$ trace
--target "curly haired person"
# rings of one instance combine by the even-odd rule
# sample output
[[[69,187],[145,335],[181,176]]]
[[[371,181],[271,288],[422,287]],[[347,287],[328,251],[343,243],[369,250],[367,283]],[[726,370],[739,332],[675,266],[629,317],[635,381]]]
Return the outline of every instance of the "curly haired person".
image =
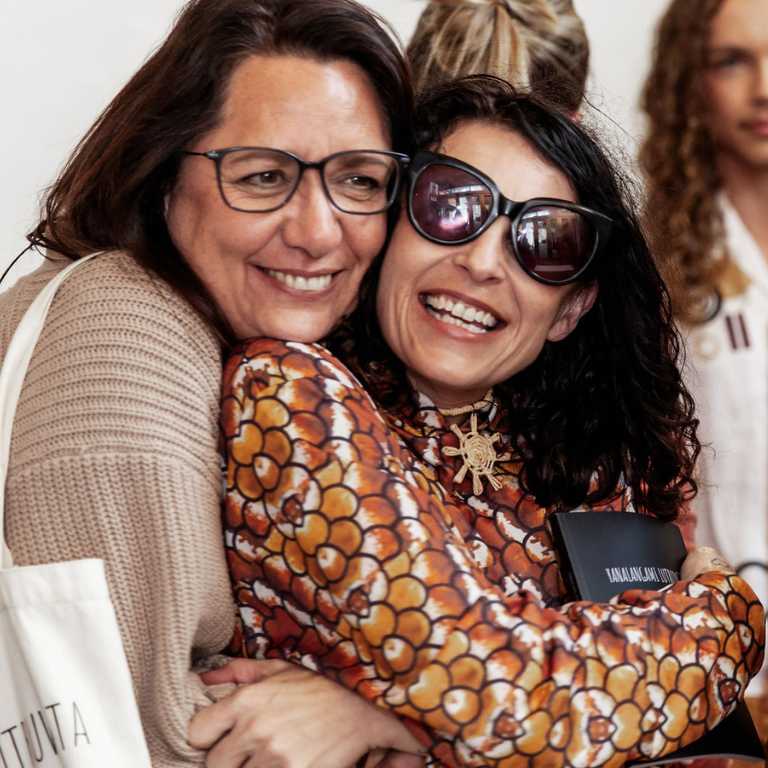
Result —
[[[698,513],[697,541],[717,547],[750,582],[764,601],[768,596],[768,269],[768,0],[673,0],[660,23],[654,57],[642,100],[650,127],[640,156],[647,183],[647,221],[673,301],[673,309],[687,336],[690,387],[696,399],[703,449],[700,461],[699,494],[693,506]],[[753,695],[766,694],[765,671],[749,688]],[[768,718],[764,718],[763,733],[768,737]]]

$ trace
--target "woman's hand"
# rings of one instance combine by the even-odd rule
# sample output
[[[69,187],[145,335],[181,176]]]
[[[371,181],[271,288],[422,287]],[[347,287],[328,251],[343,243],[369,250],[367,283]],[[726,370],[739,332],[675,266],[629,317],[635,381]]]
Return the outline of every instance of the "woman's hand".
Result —
[[[378,749],[370,752],[363,768],[423,768],[424,761],[421,755],[393,750],[388,750]]]
[[[681,580],[688,580],[693,579],[701,574],[710,571],[717,571],[723,573],[730,573],[734,574],[736,571],[719,552],[712,547],[708,546],[700,546],[691,550],[684,561],[681,568]]]
[[[217,670],[200,675],[207,686],[231,681],[242,685],[239,689],[193,716],[189,728],[189,742],[194,747],[208,750],[206,768],[340,768],[353,765],[357,759],[377,748],[419,753],[424,749],[396,717],[370,704],[361,697],[317,674],[289,663],[277,661],[256,661],[241,659]],[[421,764],[420,758],[381,751],[379,765],[389,768],[415,768]]]
[[[296,668],[296,666],[288,662],[278,659],[253,660],[249,659],[234,659],[223,666],[200,674],[200,679],[205,685],[210,686],[231,683],[240,685],[260,682],[265,679],[279,673]]]

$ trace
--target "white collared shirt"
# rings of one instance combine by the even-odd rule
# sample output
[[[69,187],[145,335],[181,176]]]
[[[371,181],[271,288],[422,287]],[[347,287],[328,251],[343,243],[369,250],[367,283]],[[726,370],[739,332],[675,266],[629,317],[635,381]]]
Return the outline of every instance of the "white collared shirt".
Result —
[[[695,398],[700,425],[699,436],[704,447],[699,462],[699,492],[693,507],[698,514],[697,543],[713,545],[737,568],[754,560],[768,565],[768,261],[727,197],[720,195],[729,254],[751,281],[746,291],[736,296],[724,297],[721,309],[711,321],[685,329],[688,359],[686,374],[687,382]],[[746,567],[741,572],[764,603],[768,602],[768,572],[758,567]],[[749,689],[752,695],[768,690],[768,670],[764,669]]]

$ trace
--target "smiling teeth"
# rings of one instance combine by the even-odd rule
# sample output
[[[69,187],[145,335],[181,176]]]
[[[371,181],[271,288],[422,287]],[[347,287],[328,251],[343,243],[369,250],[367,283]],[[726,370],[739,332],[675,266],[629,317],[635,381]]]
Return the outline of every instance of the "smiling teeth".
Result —
[[[426,309],[432,316],[444,323],[454,325],[466,330],[474,334],[482,334],[487,333],[489,329],[467,323],[449,314],[439,313],[434,310],[430,307]]]
[[[276,270],[268,269],[267,274],[289,287],[297,290],[311,292],[319,292],[325,290],[330,286],[333,276],[330,274],[309,278],[282,272]]]
[[[500,321],[489,312],[472,307],[443,295],[427,295],[425,301],[431,310],[436,310],[433,314],[443,321],[458,320],[460,325],[470,330],[476,330],[480,332],[485,331],[477,328],[477,324],[489,329],[494,328]],[[468,326],[473,322],[476,326]]]

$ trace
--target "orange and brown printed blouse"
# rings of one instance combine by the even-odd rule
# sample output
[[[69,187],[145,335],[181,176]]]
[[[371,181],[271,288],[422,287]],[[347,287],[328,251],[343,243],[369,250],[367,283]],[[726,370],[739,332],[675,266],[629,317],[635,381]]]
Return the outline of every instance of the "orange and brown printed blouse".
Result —
[[[630,758],[666,754],[695,739],[730,711],[761,664],[764,638],[763,611],[751,589],[740,577],[711,573],[657,592],[631,590],[609,604],[563,603],[564,597],[543,508],[519,490],[513,463],[501,466],[502,489],[474,495],[470,478],[454,483],[461,460],[445,457],[441,448],[458,442],[439,412],[420,395],[401,413],[382,413],[346,368],[320,346],[261,339],[243,345],[226,365],[222,419],[226,459],[225,534],[228,561],[243,624],[245,653],[251,657],[282,657],[318,671],[404,718],[430,750],[432,765],[467,766],[621,765]]]

